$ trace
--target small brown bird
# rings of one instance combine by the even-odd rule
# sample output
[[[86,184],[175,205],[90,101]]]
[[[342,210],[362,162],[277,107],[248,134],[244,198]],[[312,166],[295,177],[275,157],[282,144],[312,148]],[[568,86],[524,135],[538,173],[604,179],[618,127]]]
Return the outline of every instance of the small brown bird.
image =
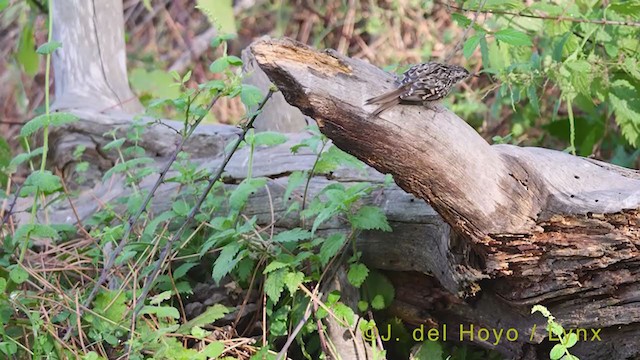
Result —
[[[401,80],[397,82],[398,88],[394,90],[373,98],[366,100],[365,105],[377,104],[381,105],[373,112],[373,116],[377,116],[384,111],[396,105],[404,103],[411,104],[419,104],[428,105],[429,103],[437,101],[447,96],[455,84],[471,75],[464,67],[456,65],[451,65],[434,62],[428,62],[415,65],[405,71]]]

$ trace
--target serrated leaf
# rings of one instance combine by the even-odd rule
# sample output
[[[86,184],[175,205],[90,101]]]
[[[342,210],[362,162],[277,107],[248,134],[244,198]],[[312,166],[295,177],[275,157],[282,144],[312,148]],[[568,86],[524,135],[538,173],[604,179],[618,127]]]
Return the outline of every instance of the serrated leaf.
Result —
[[[78,117],[72,114],[68,113],[58,112],[59,113],[44,114],[37,116],[28,122],[24,124],[20,132],[20,136],[27,137],[31,135],[40,129],[46,126],[57,126],[73,122],[78,121]]]
[[[180,316],[179,312],[176,308],[168,306],[145,306],[140,310],[140,315],[149,314],[153,314],[157,316],[157,317],[178,319]]]
[[[273,241],[278,242],[296,242],[302,240],[307,240],[313,237],[310,231],[299,228],[295,228],[290,230],[284,231],[279,233],[273,237]]]
[[[227,69],[229,66],[228,57],[224,56],[217,59],[213,62],[211,64],[209,68],[209,70],[213,73],[220,73]]]
[[[265,178],[252,178],[248,179],[245,179],[234,189],[229,198],[229,203],[232,209],[237,210],[241,209],[244,206],[250,195],[258,189],[266,185],[267,179]]]
[[[215,359],[219,356],[224,352],[225,346],[221,341],[215,341],[206,346],[201,353],[204,356],[208,358]]]
[[[289,176],[286,189],[283,198],[285,202],[288,201],[291,194],[294,190],[305,182],[307,178],[307,173],[300,171],[293,171]]]
[[[29,277],[29,275],[27,271],[20,266],[16,266],[10,271],[9,276],[12,281],[17,284],[20,284],[26,281]]]
[[[475,34],[466,40],[463,47],[463,54],[467,59],[471,57],[473,53],[479,44],[481,39],[481,37],[479,34]]]
[[[285,269],[280,269],[276,271],[268,274],[264,284],[264,291],[274,304],[278,302],[285,285],[284,279],[285,277]]]
[[[208,18],[210,22],[220,29],[221,32],[226,33],[235,33],[236,31],[235,17],[232,0],[197,0],[196,8],[203,12]]]
[[[283,261],[274,260],[267,265],[263,271],[263,274],[267,274],[276,270],[278,270],[286,267],[290,264],[289,263],[281,262]]]
[[[43,151],[43,147],[37,147],[39,148],[33,150],[29,153],[25,153],[19,154],[14,157],[9,164],[9,167],[14,168],[27,161],[35,157],[42,155]]]
[[[303,273],[298,271],[299,272],[290,272],[285,275],[284,280],[285,284],[288,288],[289,292],[292,296],[296,293],[297,290],[299,285],[304,281],[304,275]]]
[[[240,92],[240,97],[242,102],[246,107],[250,108],[256,106],[260,103],[264,96],[261,90],[255,86],[247,84],[242,84]]]
[[[237,242],[231,242],[222,248],[222,250],[220,254],[216,260],[212,272],[212,276],[213,280],[217,283],[233,269],[237,263],[241,258],[240,256],[236,257],[239,252],[241,248],[240,244]]]
[[[54,40],[51,41],[43,44],[35,51],[39,54],[44,55],[51,54],[57,49],[61,47],[63,45],[59,42]]]
[[[173,293],[169,290],[160,293],[152,297],[151,296],[150,303],[152,305],[156,305],[161,303],[166,300],[170,299]]]
[[[395,288],[388,278],[379,272],[374,270],[372,270],[368,275],[363,287],[366,298],[372,299],[376,299],[375,305],[372,300],[372,305],[375,310],[381,310],[391,305],[395,297]]]
[[[355,314],[351,308],[346,305],[342,303],[338,303],[333,306],[333,311],[337,318],[345,322],[351,327],[355,324],[354,323]]]
[[[348,281],[353,285],[358,288],[359,288],[366,279],[369,273],[369,269],[365,265],[361,263],[351,265],[347,274]]]
[[[45,194],[50,194],[62,189],[61,179],[58,176],[54,175],[48,170],[40,171],[42,170],[38,170],[31,173],[27,178],[24,183],[22,188],[21,195],[27,194],[32,190],[37,188],[38,189]]]
[[[388,224],[386,216],[380,208],[371,206],[363,206],[357,211],[358,212],[349,219],[353,227],[357,229],[370,230],[379,230],[391,232],[392,228]]]
[[[193,327],[197,326],[201,327],[205,325],[209,325],[222,318],[232,310],[223,305],[219,304],[214,305],[209,307],[201,314],[191,320],[188,321],[176,330],[177,333],[184,334],[188,334]]]
[[[172,203],[172,209],[175,213],[176,214],[180,216],[187,216],[189,213],[191,209],[190,205],[185,201],[183,200],[178,200]]]
[[[104,145],[102,148],[103,151],[108,151],[112,149],[120,149],[126,140],[125,138],[121,138],[119,139],[115,139]]]
[[[471,24],[471,20],[465,16],[459,13],[453,12],[452,14],[451,12],[451,17],[458,25],[462,27],[466,27],[470,25]]]
[[[415,360],[440,360],[444,359],[442,346],[440,342],[425,340],[421,345],[418,351],[415,356]]]
[[[327,264],[331,258],[333,258],[342,247],[344,245],[346,238],[344,234],[335,233],[330,236],[323,242],[319,253],[319,257],[323,266]]]
[[[189,262],[187,263],[181,264],[180,266],[173,271],[173,278],[175,279],[179,279],[186,275],[189,270],[199,264],[193,262]]]
[[[256,146],[274,146],[279,145],[285,143],[287,139],[286,135],[282,134],[283,133],[268,131],[263,132],[255,133],[253,140],[253,144]]]
[[[511,28],[507,28],[499,31],[494,34],[495,38],[500,41],[516,46],[531,46],[532,44],[530,37],[526,34],[517,30]]]

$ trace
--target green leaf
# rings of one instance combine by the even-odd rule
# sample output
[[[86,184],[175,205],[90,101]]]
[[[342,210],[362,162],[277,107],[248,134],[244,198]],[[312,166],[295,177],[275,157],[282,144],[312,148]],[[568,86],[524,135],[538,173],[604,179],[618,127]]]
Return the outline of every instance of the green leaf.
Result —
[[[289,263],[281,262],[283,261],[274,260],[267,265],[263,271],[263,274],[267,274],[276,270],[278,270],[286,267],[290,264]]]
[[[453,12],[452,14],[451,12],[451,17],[459,26],[463,27],[467,27],[471,24],[471,20],[465,16],[459,13]]]
[[[171,318],[176,319],[180,318],[179,312],[176,308],[168,306],[145,306],[140,310],[140,315],[150,314],[154,314],[158,317],[165,318]]]
[[[578,337],[576,333],[570,332],[572,333],[567,334],[567,335],[563,340],[563,342],[566,348],[570,348],[574,346],[578,341]]]
[[[367,277],[369,273],[369,269],[365,265],[361,263],[352,264],[349,269],[347,276],[349,282],[353,285],[358,288],[363,284]]]
[[[44,194],[50,194],[62,189],[61,179],[58,176],[54,175],[48,170],[40,171],[42,170],[38,170],[31,173],[25,181],[21,190],[20,196],[25,196],[28,194],[33,194],[36,188]]]
[[[463,48],[463,53],[465,57],[465,58],[469,59],[470,58],[480,42],[481,38],[480,34],[475,34],[465,41]],[[484,37],[484,35],[481,36]]]
[[[284,278],[284,282],[288,289],[290,294],[293,296],[296,292],[298,288],[298,287],[304,280],[304,275],[303,273],[298,271],[299,272],[290,272],[286,274]]]
[[[379,230],[391,232],[392,230],[387,221],[386,216],[380,208],[371,206],[363,206],[350,219],[352,226],[357,229],[370,230]]]
[[[494,35],[497,40],[502,41],[509,44],[517,46],[529,46],[533,45],[528,35],[524,33],[517,30],[510,28],[506,28],[508,29],[503,29],[495,33]]]
[[[213,73],[220,73],[227,69],[229,66],[228,57],[224,56],[217,59],[213,62],[211,64],[209,68],[209,70]]]
[[[72,114],[68,113],[60,112],[52,113],[48,115],[44,114],[37,116],[28,122],[24,124],[20,132],[20,136],[27,137],[31,135],[40,129],[46,126],[57,126],[73,122],[78,121],[78,117]]]
[[[306,181],[307,177],[307,173],[300,171],[293,171],[289,176],[286,189],[283,198],[285,202],[288,201],[290,196],[292,192]]]
[[[187,216],[192,208],[183,200],[177,200],[179,201],[175,201],[172,205],[172,209],[175,213],[176,214],[180,216]]]
[[[351,308],[346,305],[342,303],[338,303],[333,306],[333,311],[337,318],[345,322],[350,326],[354,325],[355,318],[355,314]]]
[[[483,67],[486,69],[490,69],[492,65],[490,61],[489,51],[488,44],[486,38],[486,34],[482,34],[484,35],[480,38],[480,45],[482,61]]]
[[[216,25],[222,33],[235,33],[236,31],[235,16],[233,8],[232,0],[197,0],[196,8],[203,12],[208,18],[211,23]]]
[[[125,138],[121,138],[119,139],[115,139],[104,145],[102,148],[103,151],[108,151],[112,149],[120,149],[126,140]]]
[[[212,276],[213,280],[217,283],[233,269],[237,263],[242,257],[240,256],[236,257],[242,246],[237,242],[231,242],[222,248],[222,250],[219,256],[216,260],[212,272]]]
[[[39,63],[39,58],[35,50],[35,43],[33,31],[33,22],[29,21],[22,29],[16,54],[16,58],[23,67],[26,74],[33,77],[38,71]]]
[[[416,354],[415,360],[443,360],[443,349],[441,343],[435,341],[431,341],[427,340],[422,343],[419,350]]]
[[[377,271],[373,270],[368,275],[363,287],[366,298],[372,299],[372,307],[376,310],[381,310],[391,305],[395,297],[395,289],[387,277]]]
[[[39,54],[44,55],[51,54],[57,49],[61,47],[63,45],[59,42],[54,40],[49,42],[48,42],[41,45],[36,51]]]
[[[638,101],[638,90],[633,87],[627,80],[620,79],[613,82],[609,96],[609,100],[613,106],[613,110],[616,117],[616,122],[620,127],[623,135],[628,142],[636,147],[640,147],[640,101]]]
[[[12,281],[17,284],[20,284],[26,281],[29,277],[29,275],[27,271],[21,267],[22,266],[17,265],[10,271],[9,276]]]
[[[559,42],[558,42],[554,48],[552,55],[552,59],[557,62],[561,62],[563,55],[563,51],[564,47],[572,33],[568,30],[562,37]]]
[[[241,66],[243,65],[243,61],[239,58],[237,56],[229,55],[228,58],[228,62],[230,65],[237,66]]]
[[[182,334],[188,334],[193,327],[197,326],[201,327],[205,325],[209,325],[222,318],[232,310],[220,304],[215,304],[215,305],[208,307],[203,313],[182,325],[176,332]]]
[[[319,254],[320,259],[323,266],[327,264],[331,258],[333,258],[342,247],[346,239],[345,235],[338,233],[334,233],[325,240],[322,244]]]
[[[561,344],[556,344],[552,349],[550,352],[550,356],[549,354],[551,360],[555,360],[559,359],[565,354],[565,350],[566,350],[565,346]]]
[[[181,264],[178,268],[176,268],[173,272],[173,278],[175,279],[179,279],[186,275],[189,270],[194,267],[198,265],[197,263],[193,262],[189,262]]]
[[[313,237],[310,231],[299,228],[295,228],[290,230],[284,231],[279,233],[273,237],[273,241],[278,242],[296,242],[302,240],[307,240]]]
[[[128,310],[126,303],[127,300],[125,292],[114,290],[104,291],[99,294],[94,301],[94,305],[93,310],[97,313],[101,314],[104,317],[116,323],[119,323],[124,320]]]
[[[283,133],[268,131],[263,132],[259,132],[254,135],[253,144],[256,146],[274,146],[279,145],[285,143],[287,139],[286,135],[282,134]]]
[[[527,89],[527,97],[529,98],[531,106],[536,113],[540,114],[539,102],[536,90],[536,88],[532,83]]]
[[[229,198],[229,203],[232,209],[239,210],[244,206],[250,195],[256,191],[260,188],[266,185],[267,179],[265,178],[252,178],[248,179],[244,179],[233,191]]]
[[[7,8],[9,4],[9,0],[0,0],[0,11],[2,11],[6,8]]]
[[[169,290],[160,293],[154,296],[150,299],[150,304],[155,305],[159,304],[166,300],[170,299],[173,293]]]
[[[221,341],[215,341],[206,346],[201,353],[204,356],[208,358],[215,359],[221,355],[224,352],[225,346]]]
[[[240,97],[242,102],[246,107],[250,108],[258,105],[262,100],[264,96],[261,90],[255,86],[247,84],[242,84],[241,88]]]
[[[285,269],[280,269],[276,271],[268,274],[266,280],[264,284],[264,290],[267,295],[273,303],[277,303],[280,297],[285,285],[285,280],[284,282],[285,274]]]

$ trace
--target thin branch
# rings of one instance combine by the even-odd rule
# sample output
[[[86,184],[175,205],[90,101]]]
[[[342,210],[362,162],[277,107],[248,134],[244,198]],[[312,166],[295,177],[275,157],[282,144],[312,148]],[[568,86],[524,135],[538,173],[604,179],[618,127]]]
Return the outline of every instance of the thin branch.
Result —
[[[84,308],[89,306],[106,280],[109,273],[114,264],[117,257],[122,251],[126,245],[134,224],[135,224],[147,207],[155,192],[163,182],[168,171],[177,158],[190,136],[194,132],[189,132],[182,140],[173,153],[161,171],[158,178],[135,214],[132,214],[125,225],[124,233],[118,245],[111,254],[102,270],[98,279],[89,295],[83,303]],[[210,102],[206,110],[194,123],[193,128],[197,127],[215,104],[220,97],[219,93]],[[68,340],[71,335],[71,329],[68,328],[63,340]]]
[[[538,19],[560,21],[566,21],[580,23],[590,23],[604,25],[616,25],[623,26],[640,27],[640,22],[630,21],[620,21],[604,19],[584,19],[571,17],[542,15],[520,12],[515,12],[499,10],[477,10],[460,7],[447,3],[436,1],[438,3],[449,8],[465,12],[477,12],[504,15],[508,15]]]
[[[151,273],[147,278],[141,292],[136,301],[136,305],[134,309],[133,318],[135,320],[144,303],[145,298],[149,292],[152,285],[161,269],[163,264],[167,257],[173,243],[179,238],[189,225],[199,211],[201,206],[204,202],[208,194],[215,184],[221,177],[224,170],[231,159],[244,139],[249,129],[251,129],[255,120],[264,106],[274,93],[274,89],[270,89],[268,93],[258,107],[256,111],[249,120],[243,127],[242,132],[230,151],[225,158],[215,174],[211,176],[205,189],[181,226],[167,242],[161,252]]]

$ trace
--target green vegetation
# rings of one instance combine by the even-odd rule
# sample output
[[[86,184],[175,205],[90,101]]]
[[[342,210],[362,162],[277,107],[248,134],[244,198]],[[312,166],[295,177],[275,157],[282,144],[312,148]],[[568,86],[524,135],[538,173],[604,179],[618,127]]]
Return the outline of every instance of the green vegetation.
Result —
[[[308,129],[314,135],[291,148],[291,152],[310,151],[315,157],[314,167],[290,173],[282,200],[287,206],[286,216],[300,225],[284,232],[261,226],[244,212],[252,194],[263,191],[271,179],[253,176],[251,158],[245,178],[238,184],[225,184],[221,176],[224,169],[198,169],[179,147],[166,169],[157,169],[139,144],[147,125],[135,122],[123,137],[115,130],[105,135],[113,139],[102,150],[115,152],[120,160],[104,177],[124,176],[131,195],[103,205],[81,229],[67,224],[52,224],[37,218],[37,213],[54,203],[74,199],[59,175],[46,167],[49,154],[48,129],[79,120],[72,114],[49,111],[50,56],[61,44],[51,40],[52,17],[47,18],[47,41],[37,48],[34,35],[47,7],[36,1],[0,2],[3,26],[21,27],[8,69],[32,77],[44,68],[43,102],[38,110],[24,106],[24,99],[35,83],[15,85],[14,105],[20,116],[31,117],[14,137],[0,137],[0,183],[6,191],[0,193],[0,233],[3,239],[0,266],[0,353],[6,358],[105,359],[128,354],[130,359],[274,358],[289,336],[296,336],[290,350],[302,358],[315,359],[332,350],[323,344],[323,321],[330,318],[343,325],[355,326],[356,314],[365,317],[357,324],[360,330],[374,334],[378,324],[389,324],[405,335],[395,351],[407,356],[414,343],[398,320],[373,318],[393,302],[394,288],[384,275],[364,265],[354,240],[363,230],[392,231],[383,212],[377,207],[361,205],[362,199],[392,182],[326,185],[316,196],[309,196],[309,185],[314,175],[330,173],[339,167],[365,168],[361,162],[332,145],[314,126]],[[635,1],[543,1],[527,7],[522,0],[457,1],[448,7],[434,1],[371,1],[352,2],[357,9],[349,19],[347,1],[309,2],[309,8],[294,9],[293,2],[280,1],[258,5],[234,17],[231,1],[195,1],[205,17],[227,31],[271,22],[271,35],[297,35],[314,46],[332,47],[394,69],[452,51],[459,40],[460,50],[453,59],[480,74],[448,101],[447,105],[494,142],[552,147],[630,167],[637,166],[640,155],[640,7]],[[228,145],[229,156],[240,146],[255,149],[282,145],[289,140],[281,133],[253,131],[251,124],[270,95],[242,82],[237,37],[223,34],[212,41],[211,57],[196,79],[195,71],[167,72],[142,53],[131,54],[131,83],[150,113],[183,120],[182,141],[186,141],[202,121],[241,122],[242,138]],[[217,303],[188,321],[183,303],[203,279],[228,286],[240,299],[238,307]],[[499,358],[495,353],[426,341],[415,359],[474,359]],[[151,174],[161,174],[159,182],[176,183],[180,189],[169,211],[153,212],[154,195],[141,190],[138,183]],[[363,294],[356,310],[346,306],[339,292],[326,293],[328,281],[346,264],[348,281]],[[561,338],[550,354],[551,359],[575,359],[569,352],[578,337],[565,333],[545,308],[536,307],[549,321],[549,331]],[[401,45],[406,52],[384,49],[375,41],[407,26],[430,41],[411,39]],[[250,300],[259,305],[261,331],[241,323],[251,336],[241,334],[237,312]],[[33,199],[28,222],[15,227],[8,214],[17,198]],[[348,233],[320,231],[322,225],[336,218],[349,224]],[[445,32],[429,22],[433,13],[448,16]],[[118,268],[109,277],[109,291],[95,284],[96,279],[107,280],[103,268]],[[307,21],[288,21],[297,10],[316,15]],[[380,359],[387,354],[373,336],[369,340]],[[231,327],[209,327],[232,313]],[[89,164],[78,161],[76,172],[82,174]],[[237,103],[256,112],[237,113]],[[85,149],[78,147],[72,156],[79,159]],[[319,294],[327,295],[325,302],[316,303]],[[33,251],[44,243],[49,251]],[[156,1],[142,1],[149,10]],[[168,168],[177,173],[165,179]]]

